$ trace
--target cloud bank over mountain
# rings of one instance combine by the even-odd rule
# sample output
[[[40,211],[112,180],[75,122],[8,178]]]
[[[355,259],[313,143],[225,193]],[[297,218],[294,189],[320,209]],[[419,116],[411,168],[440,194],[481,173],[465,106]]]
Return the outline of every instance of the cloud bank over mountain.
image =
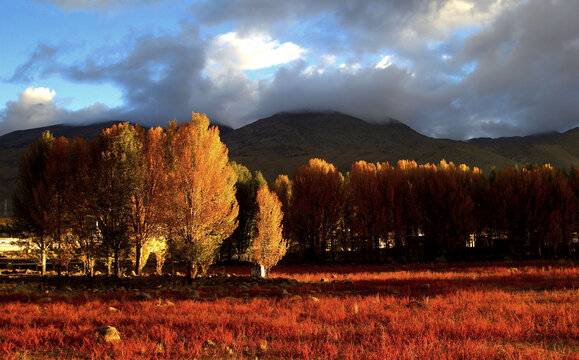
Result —
[[[26,86],[17,100],[9,99],[0,114],[0,132],[50,123],[116,119],[161,125],[174,118],[186,122],[192,110],[207,113],[213,120],[236,127],[279,111],[306,110],[335,110],[377,122],[393,117],[430,136],[464,139],[469,137],[523,135],[537,132],[566,130],[579,124],[579,24],[575,16],[579,11],[579,1],[518,0],[356,1],[323,0],[314,2],[303,0],[288,2],[259,0],[190,2],[160,1],[94,1],[37,0],[68,19],[79,15],[102,22],[127,19],[126,32],[119,40],[96,46],[84,46],[81,53],[63,37],[62,41],[38,42],[26,59],[4,76],[5,82]],[[122,93],[122,104],[108,105],[97,97],[83,107],[72,110],[59,100],[59,88],[44,89],[44,80],[54,78],[74,84],[108,84]],[[149,14],[159,14],[159,21],[151,20],[155,26],[131,28],[131,17],[143,17]],[[163,13],[173,19],[171,27],[160,20]]]

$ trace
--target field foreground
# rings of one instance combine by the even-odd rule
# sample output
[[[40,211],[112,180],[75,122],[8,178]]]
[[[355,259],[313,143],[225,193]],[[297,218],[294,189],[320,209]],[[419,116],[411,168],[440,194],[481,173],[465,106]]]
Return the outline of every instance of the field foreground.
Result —
[[[180,278],[162,277],[144,277],[113,280],[100,277],[86,282],[83,278],[41,280],[31,275],[0,275],[0,359],[211,359],[215,358],[248,359],[506,359],[579,359],[579,267],[573,264],[541,263],[449,264],[400,266],[320,267],[278,268],[270,279],[255,280],[243,274],[247,269],[217,269],[211,277],[197,279],[190,285]],[[120,341],[97,335],[95,329],[110,325],[119,331]]]

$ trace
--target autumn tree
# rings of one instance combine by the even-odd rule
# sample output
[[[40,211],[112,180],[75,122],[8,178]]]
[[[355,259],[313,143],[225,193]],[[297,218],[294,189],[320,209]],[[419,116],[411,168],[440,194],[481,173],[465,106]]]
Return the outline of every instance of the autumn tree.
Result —
[[[391,188],[393,189],[392,206],[392,229],[394,236],[395,250],[395,254],[398,260],[408,261],[411,259],[418,259],[421,255],[418,250],[417,236],[421,223],[421,215],[419,205],[417,187],[417,178],[418,166],[416,162],[407,160],[399,160],[394,170]]]
[[[228,262],[232,260],[233,255],[244,255],[251,243],[255,229],[255,217],[257,210],[257,203],[256,199],[257,191],[266,182],[261,172],[257,171],[253,173],[246,167],[231,160],[229,165],[235,170],[237,178],[236,185],[236,199],[239,207],[238,220],[238,226],[230,236],[223,241],[220,251],[222,259],[226,259]]]
[[[393,173],[393,168],[387,163],[374,164],[363,161],[358,161],[352,165],[348,178],[347,187],[350,220],[349,224],[354,236],[358,238],[362,253],[366,260],[378,260],[382,241],[387,239],[390,231],[392,219],[392,203],[393,191],[392,187]]]
[[[46,204],[40,201],[39,194],[39,188],[46,187],[45,180],[45,170],[49,152],[55,139],[49,131],[45,131],[38,139],[31,143],[26,152],[21,158],[19,164],[17,190],[13,195],[14,228],[19,238],[24,239],[29,239],[30,243],[36,247],[40,254],[41,275],[44,276],[46,272],[46,266],[47,254],[52,242],[45,219],[45,215],[47,210]]]
[[[291,224],[293,237],[300,243],[302,257],[307,256],[309,261],[316,262],[334,259],[335,252],[335,232],[341,219],[344,202],[343,177],[333,165],[321,159],[310,159],[307,165],[303,165],[295,171],[292,179]],[[330,251],[330,259],[326,259],[328,247]]]
[[[170,195],[172,212],[168,224],[174,231],[173,237],[181,255],[187,263],[187,272],[189,280],[199,272],[204,273],[213,261],[224,238],[229,237],[237,225],[238,206],[235,196],[236,175],[234,169],[228,165],[228,149],[220,140],[218,127],[209,127],[209,119],[204,115],[193,113],[192,120],[189,124],[181,124],[170,133],[170,143],[174,153],[171,157],[170,170]]]
[[[141,147],[135,128],[130,123],[122,123],[103,130],[99,135],[92,149],[94,159],[93,180],[95,195],[94,211],[105,248],[106,256],[112,256],[115,276],[120,276],[120,262],[129,248],[129,239],[130,221],[133,210],[132,202],[139,187],[139,167]]]
[[[287,239],[283,239],[283,229],[282,220],[283,218],[282,205],[274,192],[270,190],[266,184],[263,184],[257,192],[257,199],[258,209],[256,217],[256,232],[251,249],[251,256],[254,262],[265,269],[266,276],[268,276],[271,268],[279,262],[287,252],[288,246]]]
[[[466,243],[470,235],[474,230],[474,223],[472,218],[474,205],[465,182],[470,170],[467,166],[456,167],[453,163],[442,160],[438,166],[427,164],[420,167],[418,183],[419,200],[422,217],[422,229],[428,241],[427,245],[430,255],[447,256],[460,256],[459,252],[466,247]]]
[[[39,184],[36,192],[37,202],[44,204],[45,208],[43,220],[53,241],[54,262],[56,263],[59,277],[63,270],[73,258],[75,249],[72,239],[68,234],[69,224],[69,218],[66,205],[67,197],[71,190],[72,180],[69,158],[70,148],[68,138],[60,137],[53,141],[52,145],[47,155],[47,162],[44,171],[44,181]]]
[[[95,235],[96,229],[96,220],[93,211],[94,187],[91,178],[91,159],[87,142],[83,138],[76,137],[69,144],[69,152],[68,156],[69,170],[69,185],[65,198],[66,205],[71,231],[71,236],[75,241],[80,252],[80,258],[83,263],[84,273],[89,276],[93,276],[95,263],[98,253],[99,242]]]
[[[292,183],[287,175],[278,175],[274,182],[269,185],[270,189],[275,192],[278,199],[282,204],[283,220],[283,238],[290,240],[290,225],[290,204],[292,196]],[[291,251],[291,243],[289,243],[290,249]]]
[[[131,211],[129,215],[130,234],[135,246],[135,272],[139,276],[143,267],[142,260],[149,256],[142,256],[142,250],[145,243],[149,239],[160,236],[162,232],[163,209],[162,204],[167,192],[166,184],[167,180],[164,152],[165,132],[159,127],[146,130],[137,125],[135,129],[140,147],[135,172],[135,182],[136,188],[131,198]]]

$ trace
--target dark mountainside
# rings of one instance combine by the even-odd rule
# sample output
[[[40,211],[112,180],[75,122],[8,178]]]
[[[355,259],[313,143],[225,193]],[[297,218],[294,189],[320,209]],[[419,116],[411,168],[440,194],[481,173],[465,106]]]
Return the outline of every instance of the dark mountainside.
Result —
[[[354,161],[363,160],[374,162],[389,162],[394,166],[399,159],[411,159],[420,163],[437,163],[442,159],[479,167],[487,174],[493,166],[499,169],[513,165],[524,165],[528,163],[551,163],[554,167],[567,169],[573,166],[579,166],[579,127],[563,133],[550,133],[530,136],[492,139],[486,138],[473,139],[467,142],[442,139],[434,139],[420,134],[398,121],[389,119],[382,124],[370,124],[358,118],[336,112],[303,112],[299,113],[280,113],[235,130],[220,125],[221,138],[228,147],[230,158],[254,170],[261,170],[268,180],[273,180],[279,174],[291,175],[295,169],[314,157],[320,157],[336,165],[341,172],[346,173]],[[97,136],[100,130],[117,122],[108,122],[83,126],[56,125],[49,127],[13,132],[0,137],[0,217],[5,215],[5,200],[9,200],[16,187],[18,161],[30,142],[38,138],[43,131],[49,130],[56,136],[74,137],[79,136],[89,140]]]

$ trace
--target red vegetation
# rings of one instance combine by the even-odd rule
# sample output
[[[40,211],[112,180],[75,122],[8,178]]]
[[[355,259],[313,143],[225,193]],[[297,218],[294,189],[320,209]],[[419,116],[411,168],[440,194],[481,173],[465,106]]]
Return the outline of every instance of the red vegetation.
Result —
[[[153,300],[139,301],[132,289],[120,291],[109,288],[51,290],[47,296],[11,283],[5,283],[0,298],[0,358],[125,359],[231,358],[235,359],[276,358],[407,359],[511,359],[579,358],[579,267],[549,263],[513,263],[505,265],[420,265],[397,267],[386,266],[283,268],[273,270],[271,277],[290,277],[299,281],[290,288],[262,283],[248,289],[199,287],[199,299],[187,299],[185,295],[192,288],[169,282],[148,290],[153,296]],[[96,337],[94,330],[107,324],[120,330],[121,342],[107,343]],[[118,308],[118,312],[110,311],[109,307]]]

